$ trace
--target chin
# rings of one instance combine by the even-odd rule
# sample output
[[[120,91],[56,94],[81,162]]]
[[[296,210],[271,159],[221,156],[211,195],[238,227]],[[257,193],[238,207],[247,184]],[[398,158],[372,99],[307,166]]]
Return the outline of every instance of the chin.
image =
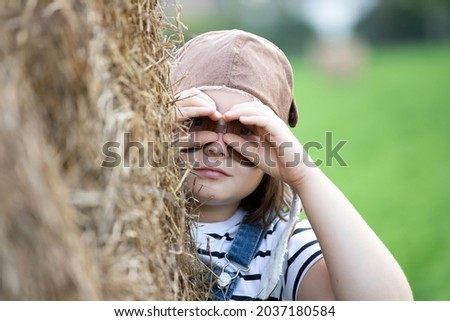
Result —
[[[218,195],[210,193],[199,193],[197,194],[192,194],[195,199],[202,205],[213,206],[219,206],[228,205],[236,202],[236,200],[235,200],[224,198],[223,193],[222,195]]]

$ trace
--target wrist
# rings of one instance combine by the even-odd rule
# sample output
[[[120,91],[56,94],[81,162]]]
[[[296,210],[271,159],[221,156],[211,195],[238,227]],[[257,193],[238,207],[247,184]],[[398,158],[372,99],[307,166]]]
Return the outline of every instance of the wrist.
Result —
[[[305,178],[311,170],[318,167],[303,147],[304,146],[300,146],[297,150],[299,151],[295,154],[294,158],[289,161],[285,162],[286,169],[288,169],[286,177],[285,182],[292,186],[300,184],[304,181]]]

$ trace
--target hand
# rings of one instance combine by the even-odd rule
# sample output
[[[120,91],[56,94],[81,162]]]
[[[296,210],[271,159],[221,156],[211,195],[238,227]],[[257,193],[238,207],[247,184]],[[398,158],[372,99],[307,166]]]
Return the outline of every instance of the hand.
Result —
[[[204,93],[196,88],[192,88],[182,92],[177,96],[176,105],[176,116],[177,122],[182,123],[188,119],[206,116],[210,118],[214,121],[218,121],[223,116],[217,110],[214,100]]]
[[[217,121],[222,118],[221,113],[217,111],[217,108],[214,100],[204,93],[196,88],[192,88],[182,92],[177,96],[177,100],[175,104],[175,108],[177,124],[181,126],[191,119],[201,117],[208,117],[214,121]],[[217,140],[217,134],[213,132],[206,132],[206,131],[190,133],[186,131],[178,134],[177,141],[179,147],[186,148],[197,148],[209,142]]]
[[[253,101],[236,105],[222,115],[223,119],[227,122],[238,120],[244,125],[246,125],[254,131],[254,135],[259,139],[250,141],[244,137],[229,133],[225,134],[223,138],[225,143],[229,145],[245,157],[252,161],[266,173],[271,176],[278,178],[289,184],[294,184],[302,178],[304,174],[305,167],[303,163],[303,157],[306,156],[303,147],[284,122],[267,106],[258,101]]]

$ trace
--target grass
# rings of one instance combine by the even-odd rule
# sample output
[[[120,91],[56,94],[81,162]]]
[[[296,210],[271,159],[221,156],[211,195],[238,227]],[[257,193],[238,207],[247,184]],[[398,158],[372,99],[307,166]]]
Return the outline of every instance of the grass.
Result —
[[[332,132],[333,147],[340,141],[347,141],[339,153],[348,166],[342,166],[335,160],[331,165],[325,163],[325,149],[310,151],[313,158],[324,160],[321,167],[345,193],[399,261],[411,283],[416,300],[450,300],[450,203],[448,199],[450,192],[450,44],[409,45],[372,50],[364,69],[357,75],[343,79],[331,78],[320,72],[304,57],[290,57],[296,77],[296,92],[301,121],[294,131],[303,143],[315,141],[325,146],[326,132]]]

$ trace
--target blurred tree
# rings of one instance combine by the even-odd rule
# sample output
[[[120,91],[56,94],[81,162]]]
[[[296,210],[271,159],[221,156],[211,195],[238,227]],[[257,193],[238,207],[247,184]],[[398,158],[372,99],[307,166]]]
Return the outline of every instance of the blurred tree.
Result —
[[[205,7],[199,2],[180,0],[183,8],[182,15],[184,21],[189,29],[185,36],[187,40],[206,31],[237,28],[257,34],[268,39],[276,44],[282,49],[287,52],[299,52],[303,50],[305,44],[310,38],[314,37],[313,32],[307,24],[292,15],[288,8],[282,5],[282,1],[278,2],[274,2],[263,0],[240,0],[216,1],[208,2],[210,7]]]
[[[164,4],[168,9],[176,7],[172,3],[178,2],[182,8],[182,21],[190,28],[186,33],[186,40],[203,32],[214,30],[238,28],[255,33],[267,38],[275,43],[285,51],[295,53],[303,52],[306,46],[311,43],[317,33],[312,30],[301,11],[300,0],[283,0],[277,1],[259,0],[165,0]],[[371,12],[363,15],[356,28],[356,34],[365,41],[373,43],[381,43],[401,41],[446,40],[450,40],[450,0],[370,0],[377,5]]]
[[[364,20],[359,24],[358,29],[359,33],[370,41],[378,43],[398,41],[423,40],[446,40],[450,39],[450,1],[446,0],[429,0],[425,1],[419,0],[380,0],[378,7]]]

